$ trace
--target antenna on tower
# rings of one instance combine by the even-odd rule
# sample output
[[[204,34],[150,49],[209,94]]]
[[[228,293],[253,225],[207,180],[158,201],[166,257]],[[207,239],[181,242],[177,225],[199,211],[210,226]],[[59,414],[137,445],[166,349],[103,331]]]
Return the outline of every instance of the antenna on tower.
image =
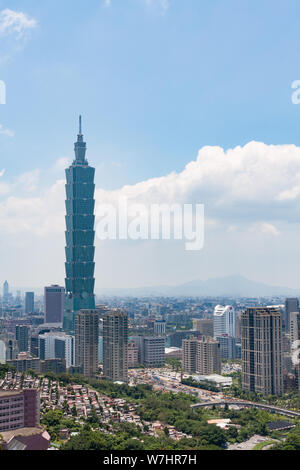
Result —
[[[79,135],[82,135],[82,117],[80,114],[79,119]]]

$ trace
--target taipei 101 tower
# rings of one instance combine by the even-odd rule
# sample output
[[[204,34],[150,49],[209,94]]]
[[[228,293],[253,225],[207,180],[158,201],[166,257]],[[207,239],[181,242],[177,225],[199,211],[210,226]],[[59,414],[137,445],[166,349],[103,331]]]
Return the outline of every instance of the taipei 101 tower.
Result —
[[[95,286],[94,272],[95,266],[94,259],[95,249],[94,245],[95,233],[94,229],[95,219],[94,213],[95,203],[94,197],[95,187],[94,181],[95,169],[89,166],[86,156],[86,144],[83,139],[81,117],[80,115],[79,122],[79,132],[77,140],[75,144],[75,159],[70,167],[66,171],[66,265],[66,278],[65,282],[66,286],[66,297],[63,329],[69,333],[74,333],[74,322],[76,313],[83,309],[88,310],[95,309],[94,284]]]

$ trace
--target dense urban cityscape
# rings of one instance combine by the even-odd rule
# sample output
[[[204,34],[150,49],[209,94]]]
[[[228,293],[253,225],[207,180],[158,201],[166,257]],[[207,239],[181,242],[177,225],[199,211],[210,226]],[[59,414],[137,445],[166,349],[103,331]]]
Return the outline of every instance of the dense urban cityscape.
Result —
[[[209,464],[233,467],[235,458],[269,459],[272,455],[287,461],[286,451],[300,451],[300,137],[299,0],[88,0],[0,0],[0,470],[8,468],[20,457],[20,466],[46,463],[52,459],[80,466],[134,468],[161,465],[204,465],[203,457],[211,458]]]
[[[229,450],[300,449],[300,369],[298,356],[300,335],[300,307],[298,298],[273,297],[241,298],[215,297],[100,297],[95,295],[94,169],[88,165],[80,117],[79,132],[75,146],[75,161],[66,171],[66,286],[53,285],[45,287],[43,296],[30,292],[13,292],[8,281],[4,281],[0,312],[0,425],[1,447],[5,450],[186,450],[225,449]]]

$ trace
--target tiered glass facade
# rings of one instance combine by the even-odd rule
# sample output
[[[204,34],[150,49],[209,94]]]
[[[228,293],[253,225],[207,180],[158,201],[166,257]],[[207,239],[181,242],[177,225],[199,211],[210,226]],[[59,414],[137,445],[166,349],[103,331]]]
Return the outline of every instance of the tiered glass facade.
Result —
[[[69,333],[74,333],[74,319],[77,312],[83,309],[95,309],[94,284],[95,284],[94,273],[95,264],[94,261],[94,255],[95,251],[94,242],[95,235],[94,228],[95,219],[94,214],[95,201],[94,196],[95,187],[94,183],[95,169],[89,166],[86,156],[86,144],[83,140],[81,128],[81,116],[80,118],[80,127],[77,141],[75,144],[75,159],[73,163],[66,171],[66,209],[67,213],[66,218],[66,296],[64,322],[64,330]]]

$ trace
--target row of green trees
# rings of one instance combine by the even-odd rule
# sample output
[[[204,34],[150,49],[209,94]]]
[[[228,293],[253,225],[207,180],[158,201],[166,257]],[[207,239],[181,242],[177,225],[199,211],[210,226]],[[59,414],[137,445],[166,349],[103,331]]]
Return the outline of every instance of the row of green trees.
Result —
[[[135,431],[121,428],[113,433],[115,434],[105,434],[102,432],[85,429],[78,435],[73,437],[61,447],[61,450],[148,450],[206,450],[210,449],[215,450],[220,450],[221,448],[213,444],[209,444],[208,441],[204,441],[204,446],[199,439],[186,439],[186,438],[176,441],[170,438],[163,432],[157,437],[146,435],[139,431]]]

